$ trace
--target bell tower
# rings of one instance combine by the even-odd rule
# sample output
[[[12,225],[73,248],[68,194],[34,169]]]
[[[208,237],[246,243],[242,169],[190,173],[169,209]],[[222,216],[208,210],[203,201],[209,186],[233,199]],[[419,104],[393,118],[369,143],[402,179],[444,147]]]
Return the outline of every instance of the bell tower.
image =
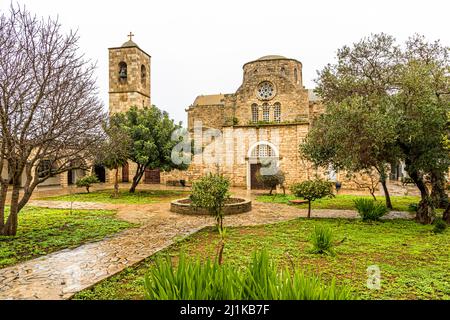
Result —
[[[139,108],[146,106],[151,106],[151,56],[141,49],[132,39],[133,35],[130,31],[129,40],[120,47],[109,48],[109,108],[110,114],[127,111],[130,107],[135,106]]]

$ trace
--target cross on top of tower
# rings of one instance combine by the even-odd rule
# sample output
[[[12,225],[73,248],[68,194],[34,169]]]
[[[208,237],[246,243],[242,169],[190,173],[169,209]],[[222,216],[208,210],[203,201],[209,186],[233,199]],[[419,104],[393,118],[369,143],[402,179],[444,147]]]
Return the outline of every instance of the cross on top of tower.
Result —
[[[130,34],[128,36],[130,41],[132,41],[132,37],[135,36],[131,31]]]

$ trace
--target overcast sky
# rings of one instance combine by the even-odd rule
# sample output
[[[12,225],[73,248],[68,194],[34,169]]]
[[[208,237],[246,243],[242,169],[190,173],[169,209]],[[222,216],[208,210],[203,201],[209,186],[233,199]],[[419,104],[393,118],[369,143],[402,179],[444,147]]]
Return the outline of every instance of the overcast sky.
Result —
[[[393,35],[402,42],[415,32],[423,34],[430,40],[440,39],[445,45],[450,45],[450,0],[407,1],[385,0],[370,1],[344,0],[337,1],[313,0],[306,1],[268,0],[253,1],[235,0],[220,1],[206,0],[172,1],[126,0],[78,0],[74,1],[50,0],[18,0],[19,4],[25,4],[29,10],[40,16],[58,16],[65,29],[78,29],[80,38],[80,49],[98,63],[97,77],[102,99],[108,105],[108,48],[122,45],[127,39],[127,34],[131,31],[135,34],[134,41],[144,50],[152,56],[152,103],[169,112],[171,117],[186,124],[185,110],[199,94],[234,93],[242,81],[242,64],[268,54],[276,54],[299,60],[303,63],[304,86],[313,88],[317,70],[333,60],[338,47],[355,42],[371,33],[385,32]],[[10,0],[0,0],[0,11],[9,11]]]

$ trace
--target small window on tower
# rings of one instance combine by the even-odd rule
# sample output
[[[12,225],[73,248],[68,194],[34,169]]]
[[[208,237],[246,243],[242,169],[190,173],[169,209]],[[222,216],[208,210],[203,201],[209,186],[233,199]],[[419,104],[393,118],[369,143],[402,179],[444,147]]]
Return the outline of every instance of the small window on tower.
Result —
[[[123,61],[119,63],[119,81],[124,82],[127,80],[127,64]]]
[[[147,75],[146,69],[144,65],[142,65],[141,68],[141,81],[142,85],[146,86],[144,85],[146,85],[146,81]]]
[[[296,68],[294,70],[294,78],[296,85],[298,82],[298,72]]]

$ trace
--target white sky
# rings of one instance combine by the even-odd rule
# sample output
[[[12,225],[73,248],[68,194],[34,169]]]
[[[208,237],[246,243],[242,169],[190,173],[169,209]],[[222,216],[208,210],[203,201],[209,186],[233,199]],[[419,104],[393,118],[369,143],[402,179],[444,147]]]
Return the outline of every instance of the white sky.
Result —
[[[119,0],[18,0],[17,3],[26,5],[28,9],[40,16],[58,16],[65,29],[79,29],[80,49],[98,63],[97,77],[102,99],[108,105],[108,48],[122,45],[127,39],[126,35],[131,31],[135,34],[134,41],[144,50],[152,56],[152,103],[169,112],[171,117],[186,124],[185,110],[199,94],[234,93],[242,81],[242,64],[268,54],[277,54],[297,59],[303,63],[304,84],[308,89],[314,86],[313,80],[316,76],[316,71],[333,60],[337,49],[346,44],[350,44],[371,33],[385,32],[391,34],[401,41],[416,32],[423,34],[430,40],[440,39],[445,45],[450,45],[450,1],[446,0],[378,0],[374,1],[340,0],[331,1],[319,0],[300,1],[278,0],[241,1],[237,0],[218,1],[208,0],[169,1]],[[9,11],[10,0],[0,0],[0,12]]]

